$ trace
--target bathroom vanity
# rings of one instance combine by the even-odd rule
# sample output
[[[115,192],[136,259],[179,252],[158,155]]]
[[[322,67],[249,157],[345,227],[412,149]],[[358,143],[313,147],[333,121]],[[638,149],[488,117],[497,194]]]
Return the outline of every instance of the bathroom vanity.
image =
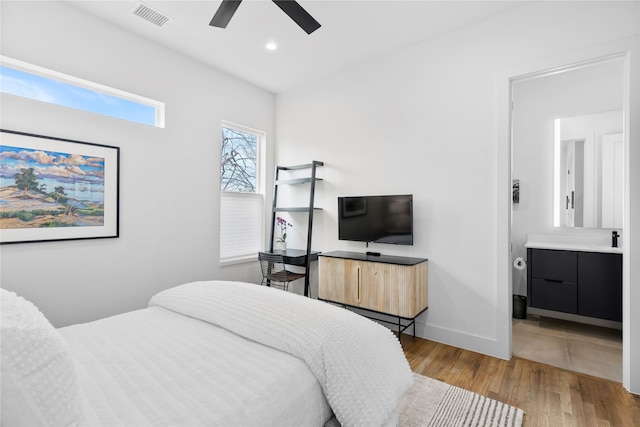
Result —
[[[618,248],[608,248],[604,246],[574,245],[555,243],[543,243],[527,242],[527,282],[529,307],[618,322],[622,322],[622,251]]]

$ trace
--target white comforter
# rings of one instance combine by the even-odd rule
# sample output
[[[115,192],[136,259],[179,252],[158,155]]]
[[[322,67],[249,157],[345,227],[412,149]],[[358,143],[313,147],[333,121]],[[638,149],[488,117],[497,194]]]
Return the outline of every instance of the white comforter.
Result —
[[[188,427],[202,426],[239,427],[277,426],[281,427],[322,426],[331,416],[331,411],[318,382],[304,362],[298,358],[241,337],[220,327],[157,306],[130,312],[89,323],[65,327],[58,330],[66,342],[76,363],[77,380],[80,386],[79,403],[85,427],[143,427],[147,426]]]
[[[396,337],[388,329],[349,311],[321,302],[271,288],[238,282],[209,281],[190,283],[163,291],[151,299],[150,306],[158,306],[218,325],[239,335],[303,359],[320,384],[336,417],[343,427],[393,425],[397,422],[396,406],[399,399],[412,383],[412,373]]]

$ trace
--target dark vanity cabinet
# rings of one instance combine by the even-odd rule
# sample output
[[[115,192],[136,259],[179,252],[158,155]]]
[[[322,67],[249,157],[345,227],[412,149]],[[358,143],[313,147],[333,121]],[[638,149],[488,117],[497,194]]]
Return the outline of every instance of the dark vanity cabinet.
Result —
[[[531,307],[615,321],[622,321],[622,254],[528,248],[528,300]]]
[[[594,317],[617,321],[622,321],[622,255],[610,253],[578,252],[578,314],[585,316]]]

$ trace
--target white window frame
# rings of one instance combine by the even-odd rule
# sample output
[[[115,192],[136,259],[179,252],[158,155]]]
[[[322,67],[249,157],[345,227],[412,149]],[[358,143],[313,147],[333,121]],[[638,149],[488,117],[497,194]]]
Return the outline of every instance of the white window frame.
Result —
[[[219,231],[220,235],[219,248],[219,260],[220,266],[231,265],[250,262],[255,262],[257,259],[258,251],[263,250],[265,242],[265,214],[266,210],[265,203],[265,182],[266,176],[265,172],[266,150],[266,133],[263,131],[229,122],[222,121],[220,129],[220,150],[222,146],[222,128],[228,128],[241,132],[255,135],[257,140],[256,155],[256,181],[255,192],[244,192],[226,191],[220,190],[220,218]],[[257,249],[243,254],[231,256],[223,256],[223,239],[222,235],[223,217],[222,209],[223,209],[224,198],[244,198],[254,200],[258,199],[261,205],[260,209],[259,216],[256,220],[259,225],[259,244]],[[217,187],[220,188],[220,175]]]
[[[154,108],[155,112],[155,127],[165,128],[165,103],[100,84],[62,73],[29,63],[12,58],[0,55],[0,64],[4,66],[35,75],[52,80],[59,81],[74,86],[105,94],[122,99]],[[134,120],[132,121],[136,123],[142,123]]]

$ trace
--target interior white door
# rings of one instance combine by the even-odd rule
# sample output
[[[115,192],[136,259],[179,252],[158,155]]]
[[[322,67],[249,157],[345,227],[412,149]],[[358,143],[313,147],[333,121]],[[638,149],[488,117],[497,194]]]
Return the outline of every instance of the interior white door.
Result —
[[[602,228],[621,228],[623,225],[623,156],[623,133],[602,136],[602,142]]]

